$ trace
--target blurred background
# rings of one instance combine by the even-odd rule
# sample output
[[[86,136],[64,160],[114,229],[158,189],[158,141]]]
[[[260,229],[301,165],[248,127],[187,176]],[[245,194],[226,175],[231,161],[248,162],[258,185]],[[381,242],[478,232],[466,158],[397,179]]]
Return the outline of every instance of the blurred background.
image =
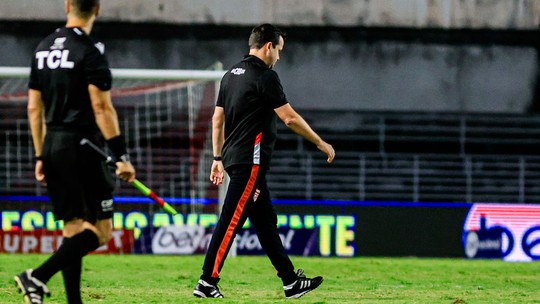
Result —
[[[274,23],[289,35],[276,68],[290,102],[321,136],[335,146],[337,154],[335,163],[328,166],[318,151],[281,125],[277,149],[268,179],[283,229],[312,229],[318,232],[317,254],[340,256],[370,255],[465,256],[468,232],[493,229],[499,234],[499,255],[511,260],[534,260],[540,258],[540,248],[534,248],[540,229],[540,126],[540,38],[540,0],[275,0],[190,1],[186,0],[105,0],[91,36],[106,44],[106,53],[112,69],[226,70],[248,52],[247,39],[252,27],[264,22]],[[183,215],[183,224],[189,223],[189,216],[195,214],[192,224],[201,224],[201,214],[216,214],[220,191],[207,181],[210,155],[208,129],[219,78],[204,81],[148,79],[143,75],[115,79],[114,101],[119,109],[140,180],[173,203]],[[25,118],[25,77],[0,76],[0,114],[4,138],[0,138],[0,189],[3,231],[46,226],[49,209],[43,189],[33,181],[32,151]],[[0,3],[0,67],[27,67],[38,41],[65,23],[63,0],[11,0]],[[118,182],[118,228],[144,228],[175,222],[172,218],[156,221],[157,207],[143,201],[134,190]]]

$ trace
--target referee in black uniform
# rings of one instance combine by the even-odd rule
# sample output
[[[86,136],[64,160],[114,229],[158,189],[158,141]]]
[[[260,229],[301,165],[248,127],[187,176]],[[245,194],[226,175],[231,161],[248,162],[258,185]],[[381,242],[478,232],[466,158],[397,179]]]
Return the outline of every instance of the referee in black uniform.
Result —
[[[89,36],[99,9],[99,0],[66,0],[67,23],[65,27],[59,29],[41,41],[34,54],[29,84],[28,116],[37,160],[35,171],[36,179],[47,185],[48,194],[52,203],[55,219],[64,221],[63,242],[54,254],[38,268],[26,270],[14,278],[27,303],[42,303],[43,295],[51,295],[45,283],[57,272],[62,271],[68,303],[82,303],[80,292],[82,257],[108,242],[112,236],[112,217],[113,211],[112,192],[114,184],[105,163],[96,155],[80,146],[81,138],[87,138],[99,146],[103,146],[105,139],[116,158],[116,173],[122,180],[131,181],[135,180],[135,171],[129,160],[124,140],[120,133],[118,118],[111,101],[110,93],[112,78],[102,43],[94,43]]]
[[[294,111],[284,93],[278,75],[272,68],[277,61],[284,44],[284,34],[273,25],[265,24],[253,28],[249,40],[250,53],[242,61],[232,67],[223,77],[212,121],[213,125],[212,135],[214,159],[211,170],[210,179],[216,185],[223,183],[224,169],[228,173],[230,180],[220,218],[216,226],[204,261],[203,272],[193,292],[196,297],[223,297],[217,286],[220,272],[235,236],[248,217],[255,228],[261,244],[276,270],[284,285],[284,291],[287,298],[297,298],[319,286],[322,282],[322,277],[306,278],[300,268],[296,273],[292,263],[285,251],[278,233],[276,212],[273,207],[265,176],[269,167],[276,137],[276,117],[280,118],[290,129],[316,145],[319,150],[326,154],[328,163],[333,161],[335,154],[333,147],[321,139],[310,127],[301,116]]]

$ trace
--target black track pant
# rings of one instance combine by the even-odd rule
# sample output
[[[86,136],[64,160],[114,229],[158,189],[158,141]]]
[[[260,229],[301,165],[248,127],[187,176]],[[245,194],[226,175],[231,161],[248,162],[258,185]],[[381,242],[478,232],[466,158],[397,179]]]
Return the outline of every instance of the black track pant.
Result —
[[[214,285],[219,279],[219,275],[231,246],[236,235],[243,225],[248,217],[256,230],[260,243],[277,271],[278,276],[282,279],[284,284],[289,284],[296,280],[293,264],[286,253],[278,233],[277,224],[277,216],[272,204],[265,177],[267,171],[260,169],[259,165],[237,165],[227,169],[230,181],[220,218],[216,226],[204,262],[202,279]]]

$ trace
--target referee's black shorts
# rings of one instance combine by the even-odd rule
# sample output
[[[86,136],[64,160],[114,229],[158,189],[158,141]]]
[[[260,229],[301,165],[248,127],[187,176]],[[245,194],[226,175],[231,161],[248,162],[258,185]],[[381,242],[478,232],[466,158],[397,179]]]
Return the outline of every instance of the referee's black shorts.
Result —
[[[113,211],[112,192],[114,188],[114,181],[105,162],[100,158],[98,154],[88,147],[79,145],[81,140],[84,136],[102,148],[104,139],[98,134],[90,136],[71,131],[48,130],[45,139],[42,153],[43,167],[49,196],[53,206],[53,212],[56,220],[69,221],[75,219],[83,219],[95,224],[96,220],[112,218]]]

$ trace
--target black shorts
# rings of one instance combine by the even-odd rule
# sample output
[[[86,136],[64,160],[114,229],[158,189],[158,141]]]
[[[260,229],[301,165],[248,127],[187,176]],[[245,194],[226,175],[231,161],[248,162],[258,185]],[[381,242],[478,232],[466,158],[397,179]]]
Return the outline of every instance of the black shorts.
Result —
[[[102,148],[104,139],[98,134],[92,136],[82,135],[79,132],[48,130],[46,135],[42,154],[43,166],[49,196],[53,206],[53,212],[56,220],[69,221],[78,218],[94,223],[98,220],[112,218],[113,210],[112,193],[114,189],[114,180],[106,164],[99,155],[88,147],[80,145],[80,141],[84,136]]]

